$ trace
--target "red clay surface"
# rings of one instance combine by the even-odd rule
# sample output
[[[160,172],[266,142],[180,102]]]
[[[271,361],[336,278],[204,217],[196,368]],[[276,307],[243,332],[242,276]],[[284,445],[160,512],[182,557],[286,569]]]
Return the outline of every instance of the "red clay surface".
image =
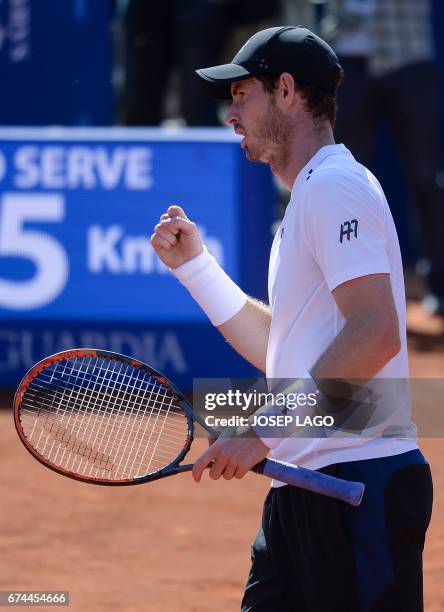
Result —
[[[71,611],[233,612],[237,611],[249,566],[249,545],[259,525],[262,501],[269,485],[267,479],[251,474],[241,481],[204,481],[199,485],[194,484],[189,474],[179,475],[164,481],[135,487],[110,489],[75,482],[54,473],[35,462],[22,446],[15,432],[11,412],[0,411],[0,446],[2,450],[1,489],[0,590],[70,590]],[[425,592],[427,612],[442,612],[444,608],[444,447],[442,438],[421,441],[421,447],[431,463],[435,486],[434,514],[429,532],[425,557]],[[411,374],[420,377],[444,377],[444,337],[428,336],[429,330],[418,327],[411,338]],[[442,397],[429,397],[428,401],[442,407]],[[203,447],[201,439],[195,446]]]

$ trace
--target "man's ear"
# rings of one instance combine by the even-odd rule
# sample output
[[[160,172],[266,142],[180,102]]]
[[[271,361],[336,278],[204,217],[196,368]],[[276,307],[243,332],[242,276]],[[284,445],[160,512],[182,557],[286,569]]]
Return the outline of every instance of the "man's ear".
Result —
[[[291,105],[294,99],[295,91],[295,80],[293,76],[289,73],[281,73],[279,80],[279,86],[281,97],[283,101],[286,105]]]

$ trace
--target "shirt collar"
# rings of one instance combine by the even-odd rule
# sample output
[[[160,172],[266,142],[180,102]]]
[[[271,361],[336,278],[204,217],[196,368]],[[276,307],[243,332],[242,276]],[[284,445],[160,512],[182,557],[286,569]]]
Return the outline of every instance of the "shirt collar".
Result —
[[[333,144],[321,147],[309,161],[300,171],[296,177],[293,185],[292,192],[299,183],[306,179],[308,175],[328,157],[332,155],[341,155],[353,158],[351,152],[342,144]]]

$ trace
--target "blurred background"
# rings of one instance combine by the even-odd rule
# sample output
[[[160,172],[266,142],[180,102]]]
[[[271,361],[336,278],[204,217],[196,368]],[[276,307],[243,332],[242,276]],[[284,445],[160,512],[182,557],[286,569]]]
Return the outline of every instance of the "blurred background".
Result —
[[[405,269],[411,376],[441,378],[444,374],[444,4],[437,0],[0,0],[0,407],[10,408],[13,391],[26,371],[45,355],[76,346],[92,346],[132,355],[158,368],[184,389],[191,390],[193,378],[254,376],[254,370],[236,356],[150,249],[149,236],[160,215],[172,202],[182,205],[199,226],[209,249],[246,292],[265,300],[268,256],[274,229],[283,214],[290,195],[273,181],[267,168],[246,162],[235,135],[223,125],[225,107],[206,96],[193,73],[194,69],[230,61],[239,47],[257,30],[274,25],[305,25],[327,39],[334,47],[346,72],[340,93],[336,138],[376,174],[384,189],[397,226]],[[8,521],[0,539],[2,588],[46,588],[75,589],[74,610],[236,610],[248,564],[248,545],[258,522],[262,495],[268,485],[248,476],[247,484],[211,483],[194,493],[185,477],[172,486],[150,485],[150,491],[105,491],[62,480],[27,459],[14,438],[8,411],[0,413],[5,494],[0,502]],[[441,521],[438,488],[433,537],[426,561],[427,611],[444,610],[444,593],[439,577],[443,567],[444,517]],[[435,483],[440,483],[443,450],[437,440],[423,442],[434,463]],[[209,570],[214,553],[213,528],[227,534],[215,547],[222,565]],[[186,498],[191,506],[171,523],[164,519]],[[171,570],[168,560],[174,553],[177,564],[186,564],[187,586],[183,585],[181,569]],[[33,504],[34,528],[27,525],[26,507]],[[147,499],[155,511],[154,521],[145,520]],[[48,546],[54,561],[39,562]],[[442,405],[442,397],[430,395],[429,401]],[[100,512],[104,504],[110,510],[105,520]],[[204,587],[197,571],[208,573]],[[156,566],[147,571],[147,558]]]
[[[207,96],[194,75],[195,68],[229,61],[243,42],[259,28],[285,23],[304,24],[326,38],[336,49],[347,75],[340,91],[336,139],[350,147],[356,158],[373,170],[383,185],[397,225],[405,267],[411,331],[430,333],[432,343],[444,332],[444,202],[443,125],[444,42],[440,36],[444,22],[443,4],[432,0],[99,0],[3,0],[0,4],[0,68],[3,82],[0,109],[0,188],[0,384],[14,386],[27,368],[45,355],[76,345],[92,345],[134,355],[161,369],[180,384],[190,387],[193,376],[246,376],[253,373],[210,328],[205,317],[154,256],[147,240],[159,216],[170,203],[179,202],[201,226],[209,247],[230,274],[252,294],[266,299],[267,256],[273,233],[288,200],[288,193],[273,181],[267,168],[247,164],[230,129],[222,127],[226,107]],[[200,347],[211,347],[213,359],[209,360]]]
[[[72,346],[87,345],[132,354],[158,367],[181,385],[190,388],[193,376],[246,376],[254,373],[220,338],[197,307],[153,255],[147,240],[160,214],[170,203],[180,203],[199,224],[211,251],[243,288],[265,300],[267,259],[274,228],[285,210],[289,194],[273,181],[267,168],[245,162],[236,136],[222,126],[226,107],[207,96],[194,76],[194,69],[229,61],[241,44],[259,28],[286,23],[306,25],[326,38],[337,51],[346,74],[340,94],[336,138],[350,147],[356,158],[373,170],[383,185],[397,226],[405,267],[410,326],[418,341],[439,346],[444,332],[444,174],[443,153],[444,11],[441,2],[429,0],[97,0],[3,0],[0,4],[0,69],[2,88],[0,111],[0,385],[14,387],[24,372],[43,356]],[[201,348],[210,346],[212,359]]]

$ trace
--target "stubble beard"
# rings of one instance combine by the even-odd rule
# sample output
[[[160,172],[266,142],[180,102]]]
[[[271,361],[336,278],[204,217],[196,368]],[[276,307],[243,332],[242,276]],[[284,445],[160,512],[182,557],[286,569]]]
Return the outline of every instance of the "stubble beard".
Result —
[[[292,131],[288,121],[281,111],[277,108],[273,97],[270,97],[270,103],[268,111],[264,117],[262,125],[253,133],[254,141],[245,152],[248,160],[268,164],[273,169],[284,167],[289,156],[289,145]]]

